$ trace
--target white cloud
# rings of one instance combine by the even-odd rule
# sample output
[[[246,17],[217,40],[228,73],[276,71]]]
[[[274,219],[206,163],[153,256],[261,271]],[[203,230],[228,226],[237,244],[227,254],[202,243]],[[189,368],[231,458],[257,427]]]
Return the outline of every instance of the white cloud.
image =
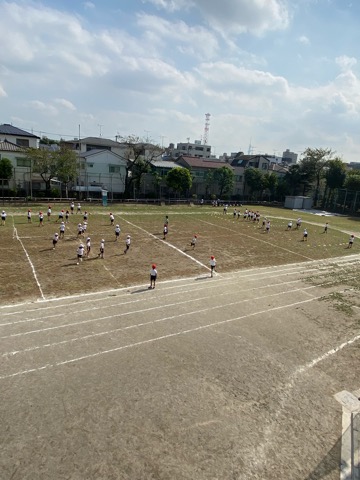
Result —
[[[42,101],[38,100],[34,100],[29,102],[29,106],[33,109],[37,110],[42,113],[46,115],[54,116],[58,114],[58,110],[54,106],[49,103],[46,103]]]
[[[95,8],[95,4],[93,2],[89,1],[85,1],[84,3],[83,1],[83,7],[86,9],[93,9]]]
[[[303,35],[299,37],[298,38],[298,42],[304,45],[310,45],[311,42],[310,41],[308,37],[304,35]]]
[[[345,71],[347,70],[351,70],[357,63],[357,62],[356,58],[352,57],[349,57],[345,55],[341,55],[343,56],[336,57],[335,61],[338,66],[343,70]]]
[[[7,94],[3,87],[0,85],[0,97],[7,97]]]
[[[76,109],[76,108],[73,104],[73,103],[65,99],[56,99],[53,101],[59,105],[71,111],[75,111]]]
[[[218,52],[219,46],[216,37],[206,28],[199,26],[191,27],[181,20],[173,23],[159,17],[151,15],[138,14],[138,25],[147,32],[151,32],[153,40],[159,45],[165,39],[173,45],[173,47],[182,53],[191,55],[192,57],[203,58],[211,58]]]

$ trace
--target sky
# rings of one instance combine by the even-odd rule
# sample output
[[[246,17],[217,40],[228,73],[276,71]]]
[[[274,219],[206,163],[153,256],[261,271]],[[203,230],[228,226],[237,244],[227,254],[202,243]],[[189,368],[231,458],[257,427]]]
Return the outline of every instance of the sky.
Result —
[[[205,140],[205,115],[209,113],[208,142],[216,156],[232,152],[281,154],[287,148],[301,155],[306,148],[329,148],[345,162],[360,161],[360,65],[358,60],[360,40],[360,2],[355,0],[80,0],[0,1],[0,123],[8,123],[38,135],[55,139],[93,136],[113,139],[133,135],[166,147],[169,143]]]

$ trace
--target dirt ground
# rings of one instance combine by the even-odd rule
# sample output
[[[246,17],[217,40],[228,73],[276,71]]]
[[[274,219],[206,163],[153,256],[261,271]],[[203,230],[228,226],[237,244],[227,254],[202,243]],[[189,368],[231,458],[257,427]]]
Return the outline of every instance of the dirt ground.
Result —
[[[122,232],[119,244],[115,241],[106,216],[93,214],[91,233],[95,255],[77,267],[74,254],[78,243],[74,221],[68,226],[66,238],[53,251],[51,243],[54,225],[28,225],[15,216],[13,224],[0,231],[0,248],[7,247],[4,263],[0,316],[1,356],[0,385],[1,456],[0,463],[1,478],[14,480],[77,479],[166,480],[245,480],[252,479],[339,480],[341,436],[341,407],[333,397],[338,391],[359,389],[360,302],[358,298],[359,258],[356,243],[351,251],[346,249],[348,236],[337,230],[323,240],[321,226],[312,226],[309,243],[304,245],[300,231],[286,231],[286,220],[273,218],[271,234],[265,234],[259,226],[211,213],[171,216],[167,243],[162,242],[162,215],[130,214],[120,216]],[[149,268],[155,260],[160,275],[155,290],[148,290]],[[215,253],[219,267],[214,278],[210,278],[208,259]],[[105,260],[96,259],[98,242],[104,236],[106,241]],[[123,255],[125,234],[133,236],[130,251]],[[195,232],[199,240],[193,251],[189,244]],[[26,252],[31,262],[22,260]]]

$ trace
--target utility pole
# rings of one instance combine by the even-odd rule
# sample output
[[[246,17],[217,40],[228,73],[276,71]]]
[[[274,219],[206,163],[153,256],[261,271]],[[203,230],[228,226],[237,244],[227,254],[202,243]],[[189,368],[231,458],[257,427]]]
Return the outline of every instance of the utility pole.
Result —
[[[99,128],[99,135],[101,138],[102,134],[102,127],[105,125],[101,124],[98,124]]]

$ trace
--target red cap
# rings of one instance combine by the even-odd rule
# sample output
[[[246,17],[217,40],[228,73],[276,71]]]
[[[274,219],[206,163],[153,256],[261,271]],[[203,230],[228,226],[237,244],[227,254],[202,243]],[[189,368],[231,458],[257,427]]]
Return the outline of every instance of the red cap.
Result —
[[[154,270],[156,268],[156,264],[153,264],[152,267]]]
[[[213,256],[211,256],[211,259],[215,259],[215,257]]]

